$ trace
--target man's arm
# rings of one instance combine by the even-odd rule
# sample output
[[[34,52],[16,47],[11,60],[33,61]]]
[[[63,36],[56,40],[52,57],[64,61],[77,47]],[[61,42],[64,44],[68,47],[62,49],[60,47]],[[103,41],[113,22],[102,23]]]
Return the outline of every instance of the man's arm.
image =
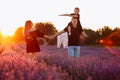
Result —
[[[81,39],[85,40],[88,36],[83,30],[80,36]]]
[[[82,35],[85,37],[89,37],[88,36],[83,30],[81,34]]]
[[[61,31],[57,33],[52,36],[45,36],[47,35],[43,36],[49,39],[53,39],[59,35],[65,32],[64,30],[62,31]]]
[[[52,36],[52,38],[54,38],[61,34],[65,32],[64,30],[62,31],[61,31]]]
[[[59,35],[65,32],[64,30],[62,31],[61,31],[57,33],[52,36],[50,36],[44,35],[44,38],[53,39]]]
[[[51,37],[47,35],[44,35],[44,38],[51,39]]]
[[[80,36],[81,41],[85,41],[88,36],[83,30]]]

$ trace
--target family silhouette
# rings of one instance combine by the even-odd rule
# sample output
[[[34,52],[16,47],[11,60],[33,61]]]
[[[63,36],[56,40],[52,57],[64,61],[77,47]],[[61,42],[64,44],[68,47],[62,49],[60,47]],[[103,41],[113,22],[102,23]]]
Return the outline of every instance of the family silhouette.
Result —
[[[68,38],[68,55],[71,57],[78,57],[79,59],[80,55],[80,50],[79,39],[81,38],[83,39],[87,37],[87,36],[83,30],[80,22],[80,18],[79,11],[80,11],[78,7],[77,6],[74,10],[74,13],[70,14],[62,14],[58,16],[68,16],[72,17],[70,22],[68,23],[67,27],[66,27],[61,31],[51,36],[47,36],[47,35],[39,31],[37,28],[33,27],[33,24],[31,20],[27,20],[25,23],[24,32],[26,44],[26,51],[28,54],[29,56],[31,53],[31,56],[32,54],[31,59],[34,59],[35,58],[35,54],[38,52],[40,52],[40,49],[39,44],[37,40],[39,38],[43,38],[43,39],[47,38],[51,40],[58,36],[59,35],[63,33],[67,32],[68,36],[67,34]]]

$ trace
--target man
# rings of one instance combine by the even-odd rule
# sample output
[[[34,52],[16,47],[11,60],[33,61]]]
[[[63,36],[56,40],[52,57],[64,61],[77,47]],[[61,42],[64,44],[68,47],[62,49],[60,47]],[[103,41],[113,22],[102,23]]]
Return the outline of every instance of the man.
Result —
[[[68,25],[64,30],[57,33],[51,37],[52,39],[57,36],[65,32],[69,33],[68,34],[68,55],[74,57],[78,57],[79,59],[80,55],[80,48],[79,41],[80,37],[83,38],[87,37],[87,36],[83,31],[82,27],[80,27],[76,24],[78,24],[78,21],[76,17],[72,17],[71,22],[72,23]]]

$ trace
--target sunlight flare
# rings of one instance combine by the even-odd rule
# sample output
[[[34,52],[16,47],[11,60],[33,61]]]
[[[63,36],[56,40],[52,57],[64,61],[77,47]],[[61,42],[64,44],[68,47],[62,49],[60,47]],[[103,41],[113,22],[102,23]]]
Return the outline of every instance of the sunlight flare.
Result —
[[[14,32],[13,30],[3,28],[2,30],[1,28],[1,32],[3,37],[8,36],[13,36]]]

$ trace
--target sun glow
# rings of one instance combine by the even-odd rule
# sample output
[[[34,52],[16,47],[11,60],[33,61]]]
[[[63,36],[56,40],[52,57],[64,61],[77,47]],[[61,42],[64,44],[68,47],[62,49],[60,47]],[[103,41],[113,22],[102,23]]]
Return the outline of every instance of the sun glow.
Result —
[[[1,29],[2,36],[12,36],[14,33],[14,31],[10,29],[3,29],[5,28]]]
[[[0,42],[3,44],[8,44],[12,42],[12,39],[14,32],[11,28],[7,29],[4,28],[6,27],[2,28],[4,27],[0,27],[0,34],[1,32]]]

